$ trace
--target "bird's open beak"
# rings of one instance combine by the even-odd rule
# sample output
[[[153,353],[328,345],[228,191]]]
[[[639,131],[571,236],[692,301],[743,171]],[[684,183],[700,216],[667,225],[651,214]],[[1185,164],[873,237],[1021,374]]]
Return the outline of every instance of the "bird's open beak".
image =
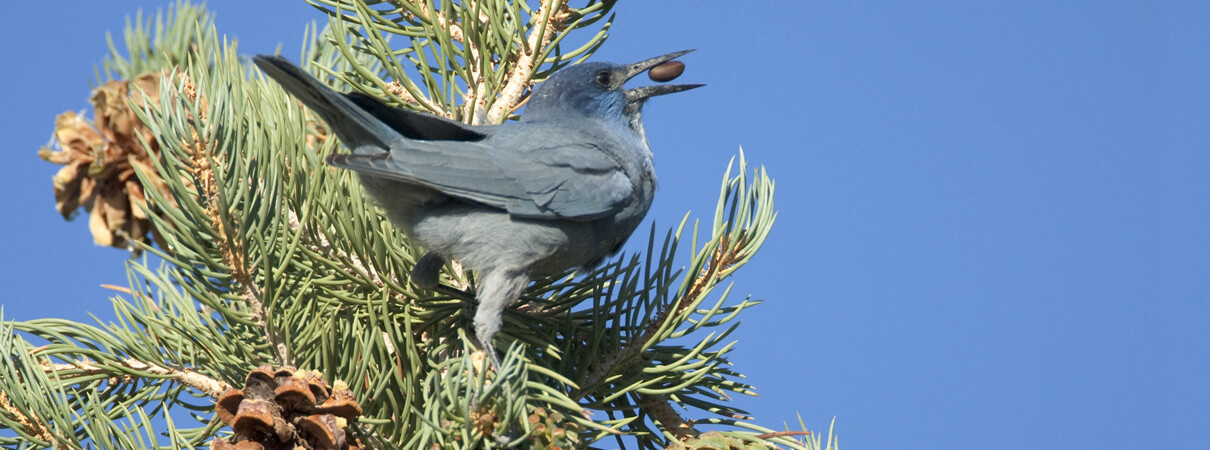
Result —
[[[684,91],[703,86],[705,84],[696,84],[674,85],[663,84],[638,87],[624,91],[627,103],[631,103],[644,100],[650,97]],[[626,67],[625,79],[628,80],[662,63],[669,61],[693,51],[694,50],[686,50],[667,54],[631,64]]]

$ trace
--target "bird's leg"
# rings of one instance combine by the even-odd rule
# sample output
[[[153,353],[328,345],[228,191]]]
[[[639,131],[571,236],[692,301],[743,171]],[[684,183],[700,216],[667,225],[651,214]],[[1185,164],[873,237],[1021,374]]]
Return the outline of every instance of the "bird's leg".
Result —
[[[510,304],[518,299],[529,280],[527,272],[523,270],[509,269],[496,269],[485,272],[478,282],[478,304],[474,319],[475,333],[482,347],[486,351],[497,371],[501,366],[499,358],[495,351],[493,344],[493,339],[501,327],[503,310]]]
[[[473,292],[464,291],[447,285],[439,284],[434,290],[442,294],[462,300],[468,307],[469,310],[476,302]]]
[[[424,290],[429,290],[460,299],[467,303],[474,303],[474,295],[465,291],[444,285],[439,282],[440,278],[440,272],[445,263],[444,258],[435,252],[428,252],[415,265],[411,273],[411,279],[412,283]]]

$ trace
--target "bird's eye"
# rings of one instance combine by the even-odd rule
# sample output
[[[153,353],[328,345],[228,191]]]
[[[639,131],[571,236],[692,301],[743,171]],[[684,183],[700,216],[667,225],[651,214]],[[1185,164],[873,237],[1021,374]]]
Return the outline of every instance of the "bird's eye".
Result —
[[[601,70],[596,73],[595,79],[595,83],[602,87],[608,87],[611,83],[611,79],[612,73],[608,70]]]

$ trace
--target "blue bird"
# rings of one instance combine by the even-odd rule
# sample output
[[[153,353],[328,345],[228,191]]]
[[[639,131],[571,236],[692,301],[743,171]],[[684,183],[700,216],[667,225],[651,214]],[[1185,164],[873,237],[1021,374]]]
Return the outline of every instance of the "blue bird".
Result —
[[[294,97],[318,114],[353,153],[328,156],[327,163],[357,172],[366,191],[381,205],[392,222],[429,251],[412,270],[411,281],[423,289],[437,289],[440,268],[451,258],[476,272],[474,331],[486,354],[500,367],[492,342],[501,326],[504,307],[516,300],[534,277],[558,274],[574,267],[592,268],[619,250],[644,217],[652,203],[657,183],[651,152],[644,132],[641,111],[649,97],[689,90],[702,85],[655,85],[624,89],[627,79],[689,52],[683,50],[631,64],[595,62],[567,67],[553,74],[533,91],[519,122],[475,127],[431,115],[390,107],[365,94],[339,94],[281,57],[260,55],[253,58],[255,63]]]

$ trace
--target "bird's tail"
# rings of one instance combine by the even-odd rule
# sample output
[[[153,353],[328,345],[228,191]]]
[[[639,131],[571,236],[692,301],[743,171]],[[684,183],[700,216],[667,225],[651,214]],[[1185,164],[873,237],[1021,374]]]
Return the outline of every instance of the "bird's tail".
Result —
[[[284,58],[277,56],[258,55],[253,57],[254,63],[267,75],[277,81],[282,88],[320,116],[340,139],[355,153],[376,153],[387,149],[389,140],[398,134],[389,127],[342,94],[333,90]]]

